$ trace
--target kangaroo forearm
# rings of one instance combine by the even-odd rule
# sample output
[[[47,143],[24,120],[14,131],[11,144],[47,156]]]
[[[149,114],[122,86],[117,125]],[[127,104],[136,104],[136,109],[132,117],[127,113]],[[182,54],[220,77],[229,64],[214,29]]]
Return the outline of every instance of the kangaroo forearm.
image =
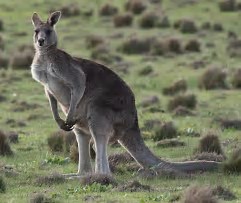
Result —
[[[51,93],[48,93],[50,92],[46,90],[47,97],[48,97],[52,113],[53,116],[56,121],[58,121],[60,118],[58,111],[58,106],[57,101]]]

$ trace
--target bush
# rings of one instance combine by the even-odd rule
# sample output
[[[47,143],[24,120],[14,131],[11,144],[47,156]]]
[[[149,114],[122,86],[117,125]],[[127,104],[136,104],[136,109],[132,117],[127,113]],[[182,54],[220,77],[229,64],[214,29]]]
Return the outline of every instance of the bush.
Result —
[[[119,50],[126,54],[141,54],[148,53],[150,51],[153,39],[142,39],[133,36],[125,41],[123,43],[119,48]]]
[[[177,107],[181,106],[186,107],[192,109],[194,109],[195,108],[197,103],[196,96],[193,94],[189,94],[185,95],[178,95],[174,97],[174,98],[169,101],[168,106],[168,110],[172,111],[176,109]]]
[[[187,84],[186,80],[182,79],[181,80],[175,81],[171,86],[163,88],[163,91],[162,91],[164,95],[174,95],[181,92],[185,92],[187,89]]]
[[[241,148],[237,149],[232,153],[232,154],[228,160],[223,164],[223,170],[228,173],[241,173]]]
[[[226,72],[219,68],[213,67],[206,69],[202,75],[201,76],[199,80],[199,87],[207,90],[214,89],[225,89],[227,88],[226,79]]]
[[[195,186],[191,186],[187,188],[185,192],[184,192],[180,202],[183,203],[218,203],[218,199],[216,197],[213,193],[213,189],[212,191],[211,187],[205,187]]]
[[[141,14],[147,7],[145,3],[141,0],[128,0],[126,4],[125,5],[125,9],[132,12],[134,14]]]
[[[99,11],[99,15],[104,16],[112,16],[118,13],[118,8],[108,3],[105,4],[101,7]]]
[[[169,139],[174,138],[178,136],[178,133],[176,128],[173,123],[174,122],[164,122],[166,123],[162,123],[160,126],[156,126],[154,129],[154,135],[152,137],[154,141],[159,141],[165,139]]]
[[[196,152],[203,153],[203,152],[214,153],[223,155],[223,152],[218,135],[213,132],[209,132],[200,138],[198,146],[196,150]]]
[[[154,12],[147,12],[145,13],[141,16],[141,17],[139,21],[139,24],[141,28],[152,28],[156,26],[159,18],[157,14]]]
[[[195,39],[190,39],[192,40],[189,40],[185,46],[185,48],[183,48],[187,51],[192,52],[200,52],[200,46],[201,46],[199,41]]]
[[[6,190],[6,185],[3,178],[0,176],[0,193],[4,193]]]
[[[236,0],[221,0],[219,3],[219,7],[220,11],[227,12],[231,11],[235,11],[236,9]]]
[[[124,13],[126,14],[118,15],[114,16],[113,20],[115,28],[116,27],[120,27],[131,26],[133,21],[133,18],[132,14],[128,13]]]
[[[8,156],[13,155],[13,153],[9,144],[8,138],[6,134],[4,132],[0,131],[0,156]]]

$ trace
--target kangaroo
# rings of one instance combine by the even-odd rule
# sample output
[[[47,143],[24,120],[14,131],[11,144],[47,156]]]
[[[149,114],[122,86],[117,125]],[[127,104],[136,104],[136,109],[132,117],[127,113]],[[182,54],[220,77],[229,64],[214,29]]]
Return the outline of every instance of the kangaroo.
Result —
[[[33,40],[36,51],[31,67],[31,71],[33,79],[42,84],[49,101],[53,116],[59,127],[66,131],[74,131],[78,144],[79,160],[77,173],[73,174],[66,174],[67,177],[80,176],[92,172],[89,151],[89,143],[91,138],[93,138],[96,152],[95,167],[94,173],[111,174],[108,161],[107,150],[107,146],[109,139],[116,139],[131,155],[142,168],[146,169],[155,167],[160,171],[171,170],[185,172],[190,172],[198,170],[212,170],[217,169],[219,165],[217,162],[207,161],[175,162],[170,162],[162,160],[154,155],[145,144],[142,138],[138,124],[138,119],[134,94],[126,83],[116,74],[105,66],[89,60],[80,58],[73,57],[67,53],[57,48],[57,35],[55,30],[55,26],[61,15],[61,11],[56,11],[51,14],[45,23],[41,20],[37,13],[33,13],[32,20],[34,28],[34,33]],[[58,107],[59,105],[66,116],[65,120],[59,117]]]

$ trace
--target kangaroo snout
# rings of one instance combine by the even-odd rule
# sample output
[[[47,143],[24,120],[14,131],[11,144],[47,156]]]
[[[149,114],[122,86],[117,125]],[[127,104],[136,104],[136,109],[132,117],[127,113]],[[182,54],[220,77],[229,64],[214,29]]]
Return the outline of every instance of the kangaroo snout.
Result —
[[[44,45],[44,41],[46,41],[42,38],[41,38],[37,40],[39,41],[38,42],[39,46],[43,46]]]

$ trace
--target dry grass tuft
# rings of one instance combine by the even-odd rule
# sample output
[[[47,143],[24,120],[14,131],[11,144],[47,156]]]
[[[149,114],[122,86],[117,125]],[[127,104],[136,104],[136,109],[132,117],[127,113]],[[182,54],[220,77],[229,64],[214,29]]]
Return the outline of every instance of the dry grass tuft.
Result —
[[[179,139],[174,138],[172,139],[165,139],[157,142],[156,145],[158,147],[164,148],[175,147],[185,146],[186,145],[185,142],[179,140]]]
[[[10,61],[10,66],[17,69],[25,69],[29,68],[32,62],[34,56],[34,52],[35,52],[33,47],[28,45],[23,45],[19,47],[18,47],[16,51],[13,54]]]
[[[2,131],[0,131],[0,156],[9,156],[13,155],[13,151],[12,151],[10,146],[9,143],[7,135]]]
[[[241,69],[237,69],[233,74],[231,81],[231,83],[233,87],[238,89],[241,88]]]
[[[222,149],[218,135],[214,132],[210,131],[208,132],[200,138],[198,146],[196,150],[196,152],[203,153],[203,152],[214,153],[223,155],[224,154]]]
[[[223,170],[228,173],[241,173],[241,148],[236,149],[234,152],[233,152],[229,158],[223,165]]]
[[[141,17],[139,20],[139,26],[142,28],[152,28],[157,26],[157,23],[159,19],[159,16],[154,12],[152,12],[148,11],[150,12],[145,12]]]
[[[30,197],[30,201],[28,202],[33,203],[51,203],[52,201],[47,197],[43,194],[41,193],[35,193],[37,194],[34,194]]]
[[[195,108],[197,104],[197,100],[195,95],[193,94],[186,94],[184,95],[178,95],[171,99],[168,104],[168,110],[171,111],[175,110],[176,108],[180,106],[185,107],[190,109],[194,109]]]
[[[222,162],[226,159],[225,158],[222,154],[218,154],[214,152],[201,152],[203,153],[198,153],[194,155],[191,159],[192,160],[202,160],[211,161]]]
[[[183,79],[179,80],[178,80],[174,82],[171,86],[163,88],[163,91],[162,91],[164,95],[174,95],[181,92],[185,92],[187,89],[187,81]]]
[[[151,191],[151,187],[148,185],[144,185],[142,184],[138,181],[134,180],[134,181],[128,183],[120,186],[118,187],[118,191],[123,192],[136,192],[147,191]]]
[[[173,110],[173,114],[176,116],[195,116],[196,114],[192,111],[186,107],[182,106],[179,106]]]
[[[99,15],[104,16],[112,16],[118,13],[118,8],[115,6],[108,3],[107,3],[102,6],[101,7],[99,11]]]
[[[236,9],[236,0],[223,0],[219,1],[219,7],[220,11],[225,12],[235,11]]]
[[[131,13],[124,13],[126,14],[121,14],[114,16],[113,20],[115,28],[116,27],[124,27],[131,26],[133,21],[133,17]]]
[[[199,41],[195,39],[190,39],[192,40],[189,40],[186,44],[184,49],[189,52],[199,52],[201,51],[200,46],[201,48],[201,45]]]
[[[205,187],[195,186],[191,186],[187,188],[185,192],[184,192],[180,202],[183,203],[217,203],[219,202],[215,195],[213,195],[213,191],[211,187]]]
[[[93,183],[97,183],[99,184],[108,186],[109,185],[116,185],[116,181],[112,178],[114,177],[104,174],[89,174],[91,175],[87,175],[82,178],[81,179],[81,184],[84,185],[92,185]]]
[[[110,155],[108,158],[110,165],[115,166],[119,165],[120,164],[125,164],[130,163],[134,161],[134,159],[129,153],[125,152],[123,153],[118,153]]]
[[[220,124],[222,128],[226,129],[230,128],[238,130],[241,130],[241,120],[239,119],[219,119]]]
[[[165,139],[169,139],[174,138],[178,136],[178,133],[176,127],[173,123],[174,122],[165,122],[163,123],[159,126],[155,126],[154,129],[154,133],[152,137],[154,141],[159,141]]]
[[[6,184],[3,178],[0,176],[0,193],[4,193],[6,190]]]
[[[126,4],[125,5],[125,9],[128,11],[132,12],[134,14],[141,14],[147,7],[143,0],[128,0]]]
[[[146,38],[142,39],[138,37],[134,36],[133,36],[126,40],[125,40],[119,48],[120,51],[126,54],[141,54],[148,53],[150,51],[153,40],[151,39]]]
[[[227,75],[225,71],[219,68],[213,67],[206,69],[202,75],[201,76],[199,80],[199,87],[203,89],[209,90],[214,89],[225,89],[227,88],[226,79]]]
[[[100,45],[105,43],[105,41],[103,37],[96,35],[91,35],[87,37],[86,40],[86,47],[89,48],[95,48]]]
[[[45,185],[50,185],[48,186],[55,184],[60,184],[65,182],[66,181],[63,175],[57,173],[53,173],[53,174],[46,176],[44,176],[38,177],[36,181],[35,182],[36,185],[40,186]]]
[[[183,33],[196,33],[197,31],[198,30],[196,25],[194,21],[190,19],[183,19],[179,20],[174,23],[174,27],[178,29]]]

